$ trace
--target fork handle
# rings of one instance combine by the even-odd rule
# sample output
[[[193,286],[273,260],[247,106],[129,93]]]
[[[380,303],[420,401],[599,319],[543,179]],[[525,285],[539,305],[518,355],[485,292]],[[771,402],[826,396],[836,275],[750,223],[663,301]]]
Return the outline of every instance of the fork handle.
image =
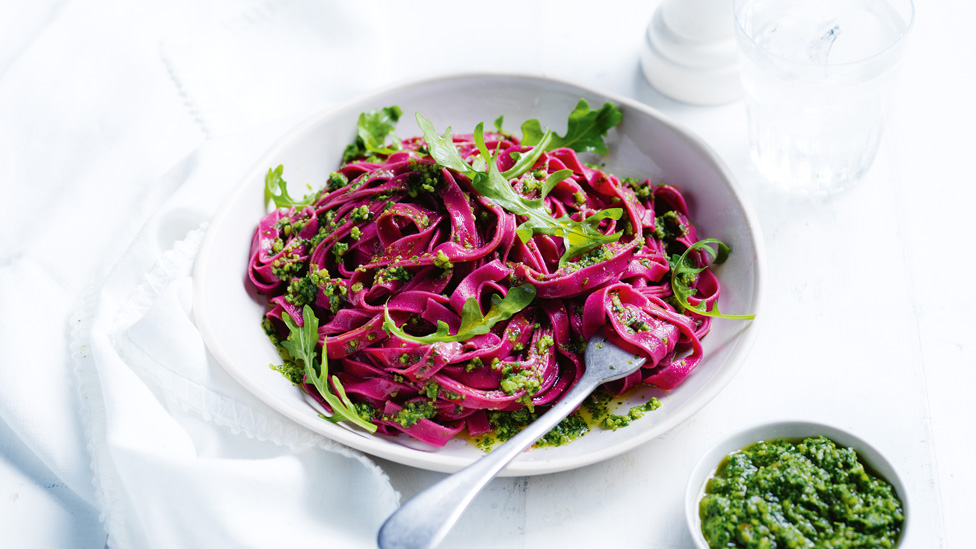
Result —
[[[512,460],[547,433],[563,419],[573,412],[599,384],[599,380],[593,381],[584,374],[578,383],[552,408],[503,444],[460,471],[447,477],[416,495],[389,517],[379,531],[378,542],[380,549],[426,549],[434,547],[444,538],[476,495]]]
[[[437,545],[447,534],[468,505],[487,483],[513,459],[538,440],[572,412],[602,383],[623,377],[640,369],[646,359],[634,355],[607,341],[603,335],[596,335],[588,341],[585,355],[586,367],[579,381],[549,410],[513,437],[464,469],[447,477],[418,494],[388,518],[379,531],[378,542],[380,549],[428,549]]]

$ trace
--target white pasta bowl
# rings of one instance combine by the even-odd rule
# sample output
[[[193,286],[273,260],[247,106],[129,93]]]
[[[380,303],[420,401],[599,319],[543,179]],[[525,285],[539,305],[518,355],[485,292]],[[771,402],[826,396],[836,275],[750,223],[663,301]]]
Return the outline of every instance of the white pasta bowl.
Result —
[[[264,403],[301,426],[369,454],[416,467],[445,472],[456,471],[484,454],[465,440],[454,440],[437,449],[406,438],[374,435],[322,420],[297,388],[268,366],[281,361],[260,326],[265,301],[244,285],[252,231],[266,211],[263,198],[265,176],[269,168],[284,165],[291,188],[321,187],[330,173],[338,168],[344,147],[355,137],[359,113],[396,104],[404,113],[396,129],[400,138],[421,134],[412,114],[419,111],[441,129],[452,126],[456,133],[470,132],[479,121],[489,124],[502,114],[507,127],[516,127],[532,117],[561,134],[566,128],[568,114],[582,97],[596,109],[608,100],[620,106],[624,120],[608,134],[609,155],[596,159],[611,173],[677,185],[685,195],[700,238],[717,238],[733,247],[730,259],[716,270],[722,285],[719,307],[723,312],[760,313],[764,256],[759,224],[738,189],[728,168],[704,142],[660,113],[635,101],[565,82],[535,76],[513,75],[463,74],[418,81],[386,89],[316,115],[289,132],[259,159],[215,215],[201,248],[194,271],[194,308],[196,322],[212,354],[233,378]],[[630,398],[636,405],[652,395],[662,400],[662,408],[618,431],[595,430],[565,446],[531,449],[512,462],[501,474],[510,476],[549,473],[591,464],[620,454],[658,436],[686,420],[723,389],[742,364],[757,336],[759,317],[752,321],[717,320],[703,342],[706,358],[680,386],[668,392],[646,387]]]
[[[902,503],[905,517],[898,546],[909,546],[905,541],[909,535],[910,505],[906,488],[896,469],[880,452],[865,439],[840,428],[824,424],[805,421],[778,421],[754,426],[734,434],[714,446],[704,454],[695,467],[689,479],[685,497],[685,509],[686,521],[696,546],[700,549],[710,549],[703,533],[698,505],[704,496],[707,482],[716,472],[719,465],[727,455],[757,442],[779,439],[801,439],[810,437],[823,436],[844,447],[852,448],[870,471],[880,476],[894,487],[896,493]]]

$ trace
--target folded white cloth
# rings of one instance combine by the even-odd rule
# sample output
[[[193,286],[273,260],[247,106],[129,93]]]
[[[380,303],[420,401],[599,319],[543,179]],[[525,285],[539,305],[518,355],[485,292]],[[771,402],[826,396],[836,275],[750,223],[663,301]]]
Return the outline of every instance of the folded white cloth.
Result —
[[[184,182],[145,225],[101,287],[82,306],[73,344],[86,430],[93,463],[99,506],[105,517],[111,547],[187,547],[191,546],[286,547],[318,542],[340,547],[371,547],[381,521],[395,509],[398,499],[385,474],[364,456],[298,427],[253,397],[224,372],[208,352],[192,320],[192,264],[204,230],[197,227],[210,217],[222,194],[237,184],[237,173],[248,164],[255,140],[254,134],[210,141],[175,171],[188,174]]]
[[[391,70],[391,56],[364,55],[364,51],[389,51],[391,18],[378,3],[348,4],[337,2],[284,1],[252,3],[239,14],[226,17],[220,21],[167,37],[161,44],[161,55],[193,114],[209,135],[220,135],[347,99],[388,83],[396,72]]]
[[[6,496],[4,546],[103,546],[102,520],[111,547],[286,546],[314,543],[346,547],[374,546],[374,533],[399,500],[383,472],[364,457],[292,425],[237,386],[210,357],[192,323],[189,274],[201,228],[250,165],[297,117],[255,127],[286,112],[309,112],[363,88],[343,84],[327,95],[333,73],[285,62],[306,45],[322,56],[336,43],[320,41],[310,32],[279,43],[298,24],[309,24],[309,3],[252,3],[220,12],[216,2],[206,5],[215,12],[190,25],[189,8],[163,4],[69,3],[40,7],[30,22],[37,32],[30,39],[0,41],[0,170],[5,197],[0,214],[0,339],[0,465],[7,478],[20,479]],[[273,21],[255,16],[265,12],[279,18]]]

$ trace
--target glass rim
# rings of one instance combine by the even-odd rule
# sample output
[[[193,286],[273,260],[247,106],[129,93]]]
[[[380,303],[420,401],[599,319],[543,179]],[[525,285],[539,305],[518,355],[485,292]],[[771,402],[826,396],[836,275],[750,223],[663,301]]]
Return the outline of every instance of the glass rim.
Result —
[[[818,63],[807,61],[798,61],[776,53],[758,43],[751,34],[747,33],[741,20],[739,6],[757,0],[732,0],[732,10],[737,34],[742,36],[755,48],[783,62],[796,65],[818,67],[831,67],[842,68],[867,63],[886,54],[901,45],[911,33],[915,22],[916,13],[914,0],[904,0],[908,5],[909,11],[906,28],[891,44],[868,56],[856,60],[839,63]],[[884,0],[890,4],[890,0]]]

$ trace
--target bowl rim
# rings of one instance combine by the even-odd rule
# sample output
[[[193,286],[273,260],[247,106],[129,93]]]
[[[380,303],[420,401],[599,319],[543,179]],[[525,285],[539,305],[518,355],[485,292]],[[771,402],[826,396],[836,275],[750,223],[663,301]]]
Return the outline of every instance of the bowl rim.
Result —
[[[211,229],[230,215],[235,199],[246,192],[247,184],[265,172],[270,161],[291,145],[307,138],[318,126],[358,105],[379,100],[383,96],[451,81],[478,80],[502,80],[531,81],[568,88],[593,96],[601,97],[651,118],[701,155],[703,162],[716,171],[741,210],[755,249],[753,261],[754,275],[750,310],[757,315],[737,338],[735,346],[726,360],[728,366],[716,374],[712,382],[701,388],[700,405],[680,408],[664,422],[658,436],[678,426],[712,400],[725,388],[744,363],[760,332],[766,268],[764,240],[758,218],[740,188],[734,175],[719,155],[701,138],[663,113],[635,99],[575,82],[533,73],[478,71],[435,74],[399,82],[347,100],[314,113],[289,129],[262,154],[228,194],[210,222]],[[438,461],[430,463],[428,454],[405,447],[392,447],[387,451],[368,450],[359,433],[339,427],[326,434],[321,430],[334,426],[314,424],[304,416],[284,413],[289,419],[340,444],[374,456],[407,465],[440,472],[454,472],[469,464],[471,460],[455,456],[440,456]],[[593,464],[633,449],[655,437],[636,437],[587,454],[586,459],[572,458],[512,461],[499,476],[517,476],[553,473]],[[194,305],[195,320],[211,352],[222,366],[229,361],[227,350],[206,333],[215,331],[209,318],[200,314],[201,308]],[[270,405],[273,395],[264,387],[240,376],[237,372],[224,366],[234,379],[254,396]],[[195,303],[203,301],[209,278],[202,262],[197,260],[193,274]],[[200,247],[198,259],[207,256],[216,245],[214,231],[208,230]]]
[[[722,459],[731,453],[758,442],[782,438],[803,438],[822,435],[840,445],[854,449],[860,459],[893,487],[902,504],[905,517],[897,547],[905,546],[910,529],[911,508],[909,493],[900,473],[887,457],[865,438],[846,429],[817,421],[797,419],[762,422],[739,430],[715,443],[703,454],[694,467],[689,477],[685,494],[685,519],[694,544],[698,549],[710,549],[701,531],[701,522],[698,511],[700,500],[704,493],[705,484],[713,475]]]

